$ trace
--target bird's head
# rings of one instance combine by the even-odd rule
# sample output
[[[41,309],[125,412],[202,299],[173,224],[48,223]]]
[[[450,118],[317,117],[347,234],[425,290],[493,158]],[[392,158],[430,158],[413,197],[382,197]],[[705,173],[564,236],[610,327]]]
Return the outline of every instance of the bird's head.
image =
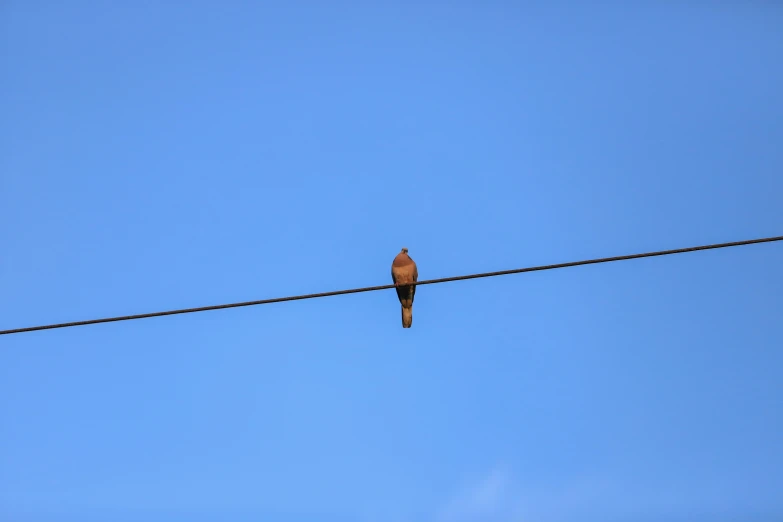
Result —
[[[404,247],[401,250],[402,253],[406,253],[407,255],[408,251],[408,248]]]

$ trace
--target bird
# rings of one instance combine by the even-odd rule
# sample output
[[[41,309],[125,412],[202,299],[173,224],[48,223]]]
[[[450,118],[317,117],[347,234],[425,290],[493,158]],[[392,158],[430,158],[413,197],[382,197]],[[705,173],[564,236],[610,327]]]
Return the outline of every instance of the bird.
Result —
[[[418,278],[417,266],[413,259],[408,255],[408,249],[403,247],[398,255],[394,258],[391,269],[391,274],[401,306],[403,328],[410,328],[412,324],[412,309],[416,289],[416,285],[411,285],[407,283],[416,282]]]

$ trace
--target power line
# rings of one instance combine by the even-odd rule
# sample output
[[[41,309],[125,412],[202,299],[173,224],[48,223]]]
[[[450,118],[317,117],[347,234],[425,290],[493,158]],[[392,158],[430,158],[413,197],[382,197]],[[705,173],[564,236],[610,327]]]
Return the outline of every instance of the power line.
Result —
[[[14,334],[34,331],[130,320],[232,308],[325,297],[339,295],[375,291],[395,288],[394,284],[318,293],[227,304],[149,313],[90,320],[38,326],[0,331],[0,335]],[[498,276],[571,267],[577,266],[660,256],[762,243],[781,241],[783,236],[765,238],[685,248],[586,260],[500,271],[442,278],[419,281],[413,284],[417,286],[463,280]]]

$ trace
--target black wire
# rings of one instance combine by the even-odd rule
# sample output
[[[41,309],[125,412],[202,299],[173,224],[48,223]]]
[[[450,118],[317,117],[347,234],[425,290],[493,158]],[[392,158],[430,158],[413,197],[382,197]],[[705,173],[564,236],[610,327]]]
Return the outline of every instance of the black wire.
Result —
[[[148,318],[223,309],[275,303],[381,290],[396,288],[393,284],[302,295],[227,304],[123,316],[21,328],[0,331],[0,335],[5,335],[42,330]],[[783,240],[783,236],[765,238],[677,249],[578,261],[508,270],[451,277],[419,281],[411,284],[419,286],[423,285],[530,272],[557,269],[585,265],[668,255],[778,241]]]

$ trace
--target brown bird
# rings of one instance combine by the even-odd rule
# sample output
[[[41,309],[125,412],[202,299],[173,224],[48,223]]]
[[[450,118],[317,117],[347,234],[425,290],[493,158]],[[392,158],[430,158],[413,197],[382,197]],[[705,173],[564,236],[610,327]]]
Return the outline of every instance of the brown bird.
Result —
[[[402,248],[401,252],[397,255],[393,261],[391,271],[393,281],[396,286],[396,290],[401,306],[403,328],[410,328],[412,324],[412,309],[416,289],[416,285],[410,285],[406,283],[416,282],[418,277],[417,267],[416,264],[408,254],[408,248]]]

